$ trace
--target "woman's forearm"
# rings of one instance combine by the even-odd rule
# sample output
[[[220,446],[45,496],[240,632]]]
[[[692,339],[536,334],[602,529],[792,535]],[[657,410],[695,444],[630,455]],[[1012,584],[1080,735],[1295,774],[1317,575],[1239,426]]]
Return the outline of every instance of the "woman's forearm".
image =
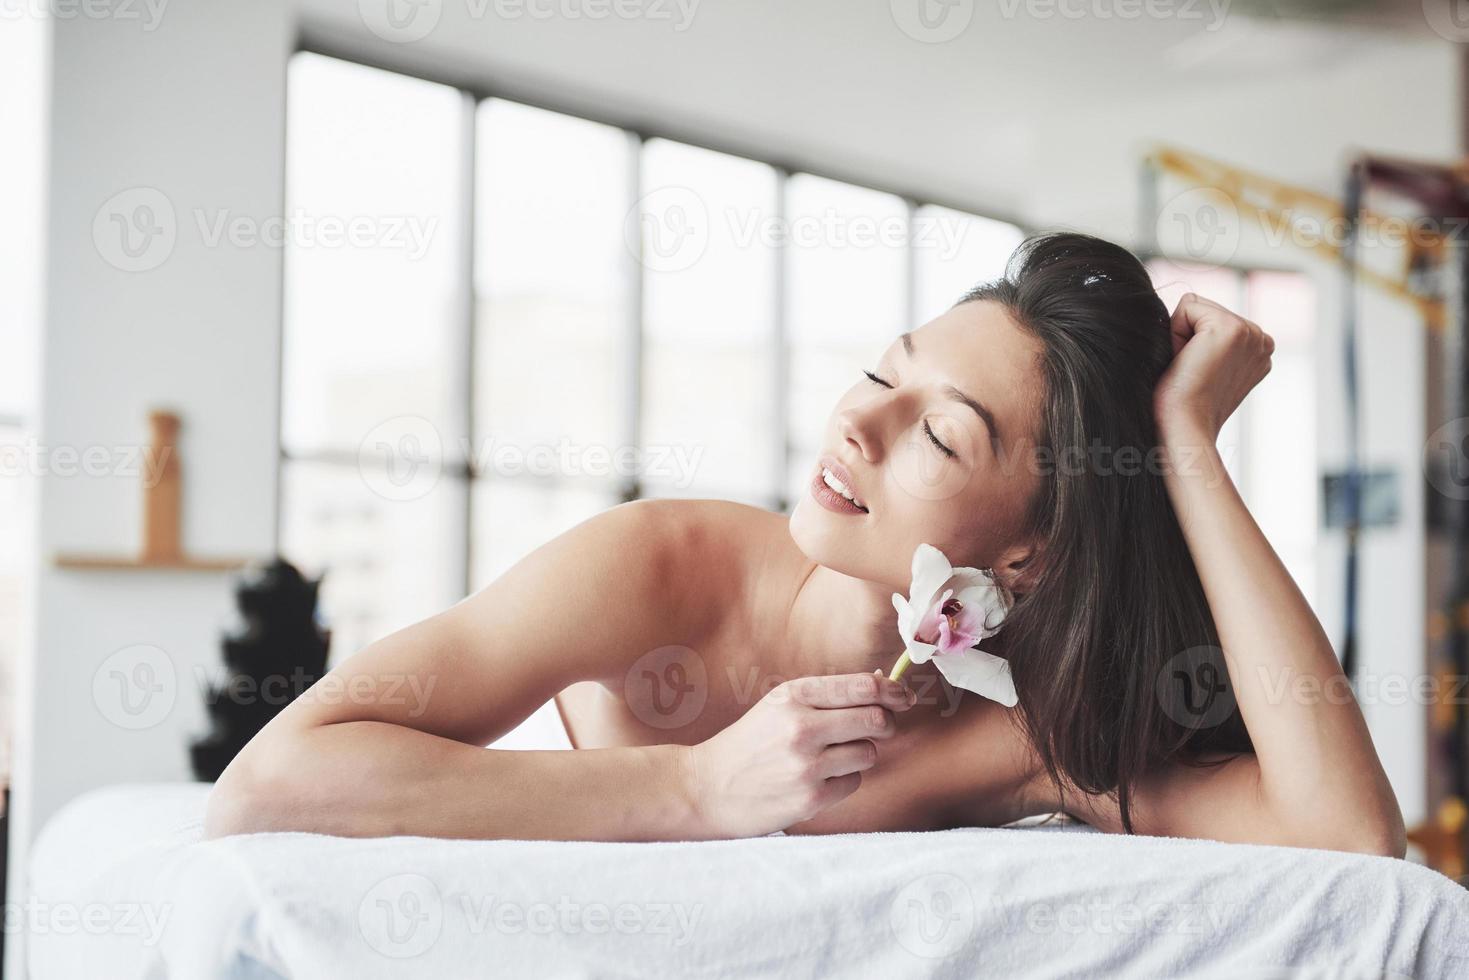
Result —
[[[1369,841],[1382,850],[1401,853],[1402,818],[1359,707],[1321,624],[1243,503],[1210,437],[1200,431],[1165,435],[1169,464],[1164,478],[1207,597],[1241,715],[1253,741],[1260,774],[1260,799],[1282,826],[1299,828],[1303,839]]]
[[[372,721],[354,721],[274,732],[250,745],[225,773],[211,795],[206,826],[208,836],[269,831],[307,831],[343,836],[419,835],[436,837],[632,841],[702,839],[705,835],[686,773],[686,746],[670,745],[576,750],[502,750],[481,748],[397,725]]]

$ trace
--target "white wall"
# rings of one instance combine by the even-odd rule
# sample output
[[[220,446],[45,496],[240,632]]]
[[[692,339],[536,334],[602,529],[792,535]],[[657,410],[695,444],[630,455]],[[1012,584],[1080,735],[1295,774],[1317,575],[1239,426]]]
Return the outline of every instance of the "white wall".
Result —
[[[1444,157],[1458,149],[1456,53],[1443,41],[1385,35],[1375,43],[1328,41],[1326,50],[1350,55],[1334,68],[1302,60],[1238,76],[1230,70],[1183,72],[1176,51],[1199,27],[1166,22],[1084,25],[1001,19],[980,7],[966,31],[945,44],[924,44],[898,30],[887,4],[704,0],[687,30],[655,22],[475,18],[468,0],[427,4],[439,16],[434,31],[413,42],[384,41],[363,22],[370,0],[299,0],[300,13],[314,36],[370,56],[721,144],[1002,214],[1016,212],[1131,237],[1137,150],[1154,140],[1176,140],[1333,193],[1348,146]],[[120,447],[143,441],[145,409],[163,403],[182,412],[188,487],[185,540],[200,555],[264,554],[273,544],[280,256],[269,248],[207,247],[194,220],[195,209],[267,217],[281,208],[283,78],[296,12],[283,0],[222,4],[173,0],[153,31],[136,22],[79,18],[56,22],[42,437],[50,445]],[[38,582],[33,738],[20,804],[37,823],[84,788],[123,780],[188,778],[184,739],[203,724],[192,668],[214,662],[229,603],[225,577],[214,574],[82,572],[45,568]],[[40,550],[126,551],[139,540],[137,480],[120,477],[45,479]],[[1384,652],[1421,642],[1417,547],[1406,527],[1369,544],[1367,647]],[[92,231],[98,211],[116,194],[141,186],[162,192],[174,208],[177,239],[167,260],[149,271],[125,272],[109,264]],[[140,643],[164,649],[180,682],[170,711],[150,728],[135,732],[111,722],[118,710],[94,699],[93,678],[110,655]],[[1366,364],[1379,406],[1413,385],[1420,369],[1412,347],[1388,344]],[[1423,428],[1410,409],[1383,411],[1368,436],[1373,453],[1416,458]],[[1387,753],[1407,809],[1414,805],[1415,736]],[[1320,416],[1330,419],[1338,403],[1327,389]],[[1331,303],[1324,303],[1322,330],[1331,330]]]
[[[84,16],[54,19],[44,339],[39,438],[48,447],[99,448],[113,458],[146,441],[145,412],[157,404],[178,409],[185,421],[181,450],[188,482],[184,538],[201,555],[266,555],[273,545],[280,259],[272,250],[206,246],[194,222],[194,209],[263,217],[281,211],[284,64],[291,45],[288,9],[278,0],[243,3],[171,2],[157,22]],[[60,551],[131,553],[140,542],[140,480],[133,475],[57,476],[42,479],[32,701],[27,712],[34,724],[17,757],[17,864],[29,837],[57,807],[82,790],[117,781],[187,778],[184,738],[203,724],[191,668],[217,662],[217,636],[230,605],[225,575],[185,572],[93,572],[55,569],[46,559]],[[108,261],[120,255],[105,214],[97,237],[93,223],[115,195],[148,187],[171,203],[177,235],[170,255],[147,271],[124,271]],[[114,652],[141,643],[164,650],[179,681],[171,706],[165,690],[146,717],[120,714],[115,686],[94,697],[94,676]],[[157,722],[139,730],[113,720]]]

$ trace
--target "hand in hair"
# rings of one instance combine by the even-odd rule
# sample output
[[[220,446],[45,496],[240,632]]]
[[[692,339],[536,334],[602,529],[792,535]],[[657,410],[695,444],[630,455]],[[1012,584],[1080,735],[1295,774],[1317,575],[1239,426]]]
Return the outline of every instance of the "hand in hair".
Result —
[[[1203,297],[1190,293],[1183,295],[1170,321],[1175,357],[1155,388],[1154,411],[1164,441],[1178,435],[1196,444],[1213,445],[1225,420],[1231,415],[1251,389],[1268,374],[1275,341],[1256,324]]]

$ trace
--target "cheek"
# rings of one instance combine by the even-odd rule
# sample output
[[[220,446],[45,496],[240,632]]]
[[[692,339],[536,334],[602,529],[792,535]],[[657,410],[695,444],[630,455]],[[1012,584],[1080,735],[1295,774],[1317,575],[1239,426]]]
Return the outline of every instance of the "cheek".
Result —
[[[890,452],[891,475],[896,492],[919,503],[933,504],[959,500],[975,492],[976,486],[982,475],[972,461],[977,458],[971,439],[963,433],[945,433],[945,443],[958,452],[958,459],[946,457],[935,447],[920,427],[915,427],[896,441]]]

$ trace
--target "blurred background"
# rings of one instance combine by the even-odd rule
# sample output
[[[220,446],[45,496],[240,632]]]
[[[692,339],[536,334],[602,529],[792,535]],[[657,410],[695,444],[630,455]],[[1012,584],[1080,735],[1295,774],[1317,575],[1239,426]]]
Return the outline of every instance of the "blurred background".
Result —
[[[1243,312],[1277,338],[1275,365],[1220,440],[1246,499],[1343,654],[1423,860],[1462,860],[1464,630],[1461,503],[1469,494],[1463,346],[1465,79],[1469,10],[1456,0],[801,0],[95,0],[0,0],[0,343],[0,701],[12,884],[28,840],[65,801],[99,784],[190,779],[188,740],[207,729],[206,695],[222,675],[218,639],[237,622],[231,587],[242,564],[280,554],[322,582],[318,618],[330,632],[332,661],[479,588],[546,539],[616,502],[646,496],[719,496],[780,510],[792,505],[832,403],[897,333],[939,314],[967,288],[994,275],[1027,232],[1066,227],[1106,236],[1144,253],[1167,301],[1191,289]],[[179,420],[166,474],[150,412]],[[158,543],[174,512],[181,544]]]

